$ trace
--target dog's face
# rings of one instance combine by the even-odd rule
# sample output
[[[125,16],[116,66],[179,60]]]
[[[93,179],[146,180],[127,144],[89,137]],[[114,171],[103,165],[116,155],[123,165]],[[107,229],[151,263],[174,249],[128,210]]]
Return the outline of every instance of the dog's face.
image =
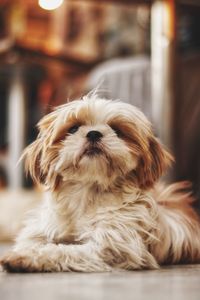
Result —
[[[136,108],[128,104],[109,100],[99,99],[95,96],[92,98],[86,97],[82,100],[74,101],[59,107],[53,112],[43,118],[38,124],[39,130],[39,134],[37,140],[26,149],[24,154],[26,158],[26,167],[35,181],[44,183],[53,189],[59,188],[60,183],[79,181],[83,181],[83,183],[96,183],[105,187],[109,186],[113,183],[120,179],[131,181],[137,186],[143,189],[150,188],[160,176],[167,165],[169,164],[171,157],[162,147],[155,138],[152,132],[150,124],[144,115]]]

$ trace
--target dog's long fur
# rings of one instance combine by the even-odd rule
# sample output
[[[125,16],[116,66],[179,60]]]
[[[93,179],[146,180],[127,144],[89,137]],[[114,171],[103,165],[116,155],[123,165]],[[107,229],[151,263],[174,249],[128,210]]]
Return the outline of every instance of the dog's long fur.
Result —
[[[192,199],[190,193],[183,191],[188,189],[187,182],[179,183],[166,187],[155,184],[171,162],[172,157],[163,147],[153,135],[150,123],[140,111],[131,105],[115,101],[100,99],[96,96],[92,95],[59,107],[40,121],[38,138],[25,150],[24,155],[27,170],[36,182],[44,185],[46,189],[46,200],[29,216],[23,229],[17,238],[13,251],[1,259],[1,264],[5,270],[16,272],[75,271],[91,272],[108,271],[114,269],[153,269],[164,263],[195,262],[200,261],[200,229],[198,216],[190,206]],[[100,137],[92,140],[88,138],[88,132],[100,133]]]

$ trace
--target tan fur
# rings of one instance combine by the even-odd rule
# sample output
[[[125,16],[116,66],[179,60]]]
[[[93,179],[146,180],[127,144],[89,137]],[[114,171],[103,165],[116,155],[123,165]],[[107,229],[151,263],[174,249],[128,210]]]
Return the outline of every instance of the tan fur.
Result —
[[[5,270],[16,272],[48,272],[71,271],[92,272],[109,271],[115,268],[132,270],[139,269],[153,269],[164,263],[199,262],[200,258],[200,229],[198,216],[190,206],[192,196],[186,191],[188,183],[177,183],[167,187],[155,184],[172,160],[171,156],[154,136],[149,122],[137,108],[125,103],[100,99],[96,96],[92,95],[59,107],[40,121],[38,138],[25,150],[24,155],[27,170],[36,182],[44,185],[46,192],[46,198],[40,206],[31,213],[17,239],[13,251],[1,259],[1,264]],[[103,135],[98,141],[92,142],[87,139],[88,132],[96,130]],[[70,133],[74,125],[79,125],[77,131]]]

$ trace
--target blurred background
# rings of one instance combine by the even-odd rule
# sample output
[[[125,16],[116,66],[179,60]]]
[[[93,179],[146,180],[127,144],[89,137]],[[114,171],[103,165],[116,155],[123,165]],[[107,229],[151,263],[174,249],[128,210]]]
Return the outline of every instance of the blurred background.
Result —
[[[189,0],[61,0],[0,0],[0,240],[11,240],[20,228],[25,211],[41,201],[42,194],[39,188],[33,185],[32,181],[24,175],[23,164],[16,165],[23,148],[37,137],[36,124],[41,117],[52,110],[55,106],[80,97],[100,84],[99,94],[104,97],[123,100],[139,107],[153,123],[155,133],[174,154],[176,161],[169,175],[169,180],[190,180],[193,185],[193,192],[197,198],[196,207],[200,208],[200,69],[200,0]]]

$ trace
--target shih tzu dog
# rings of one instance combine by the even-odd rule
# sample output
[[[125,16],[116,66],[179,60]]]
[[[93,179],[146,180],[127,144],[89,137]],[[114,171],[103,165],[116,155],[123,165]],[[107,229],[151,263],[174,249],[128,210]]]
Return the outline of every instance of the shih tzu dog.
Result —
[[[25,166],[35,182],[43,184],[46,190],[46,199],[28,217],[24,227],[17,238],[16,243],[12,251],[1,259],[1,264],[4,270],[15,272],[51,272],[70,271],[93,272],[109,271],[115,269],[125,269],[129,270],[158,268],[162,264],[186,262],[194,263],[200,261],[200,225],[198,217],[190,205],[192,198],[191,194],[185,191],[188,187],[186,182],[173,184],[167,187],[155,184],[170,163],[172,158],[154,136],[150,124],[144,115],[136,107],[117,101],[100,99],[95,95],[85,97],[81,100],[74,101],[61,106],[41,120],[38,125],[39,131],[38,138],[24,151]]]

